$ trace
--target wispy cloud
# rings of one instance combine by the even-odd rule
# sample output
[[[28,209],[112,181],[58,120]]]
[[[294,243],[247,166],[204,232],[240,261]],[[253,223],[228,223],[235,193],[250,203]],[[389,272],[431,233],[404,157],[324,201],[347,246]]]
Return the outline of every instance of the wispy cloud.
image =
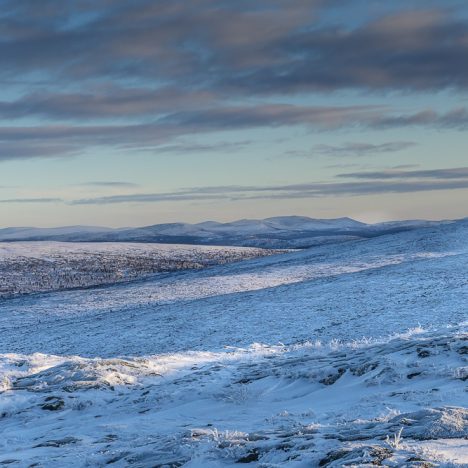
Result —
[[[359,179],[350,181],[316,182],[309,182],[297,184],[273,185],[232,185],[189,187],[175,191],[155,193],[131,193],[67,200],[43,197],[33,198],[17,198],[0,200],[0,203],[65,203],[71,205],[106,205],[128,203],[152,203],[204,201],[208,202],[217,201],[243,201],[265,199],[275,200],[284,199],[302,199],[324,197],[371,195],[390,193],[408,193],[424,191],[430,191],[468,189],[468,167],[427,170],[401,170],[395,169],[380,171],[345,173],[336,175],[342,179]],[[130,182],[103,182],[104,186],[119,187],[125,188],[131,186]],[[101,182],[91,182],[90,184],[101,184]]]
[[[127,150],[152,150],[171,151],[177,148],[177,139],[181,137],[204,134],[219,131],[300,126],[313,131],[330,131],[343,128],[366,129],[376,129],[429,126],[433,128],[463,130],[468,129],[468,110],[464,108],[457,109],[444,113],[428,110],[405,114],[398,113],[387,107],[377,106],[333,106],[327,107],[263,104],[264,105],[234,106],[183,112],[170,113],[152,123],[133,124],[85,125],[53,125],[0,127],[0,161],[42,157],[70,156],[97,147]],[[395,150],[408,143],[400,142],[399,146],[391,144],[379,149],[383,151]]]
[[[376,144],[357,142],[348,142],[341,145],[318,145],[314,146],[309,154],[312,156],[317,154],[320,155],[335,157],[349,157],[372,156],[384,153],[390,153],[397,152],[416,146],[416,142],[404,141],[394,141],[392,142],[388,142]]]
[[[88,182],[85,182],[78,185],[92,187],[102,187],[107,188],[105,187],[114,188],[134,188],[139,186],[139,184],[134,183],[130,182],[120,181],[92,181]]]
[[[151,87],[141,88],[130,88],[110,84],[106,86],[96,86],[92,93],[88,90],[83,92],[65,93],[44,92],[25,95],[15,100],[5,101],[0,101],[0,118],[9,119],[16,119],[33,116],[37,116],[60,120],[105,119],[122,117],[129,119],[136,117],[152,116],[159,115],[180,109],[203,108],[217,103],[216,95],[208,91],[185,90],[173,87],[163,87],[155,89]]]
[[[259,199],[293,199],[342,196],[346,195],[351,196],[390,193],[409,193],[413,192],[462,189],[468,189],[468,167],[460,169],[442,169],[438,171],[390,171],[394,173],[398,173],[398,177],[386,177],[387,172],[364,173],[366,181],[336,182],[324,183],[316,182],[287,185],[249,186],[227,186],[195,187],[173,192],[159,193],[145,193],[118,195],[74,200],[70,203],[77,205],[98,205],[128,203],[149,203],[187,201],[209,201],[214,200],[237,201]],[[360,172],[351,174],[342,174],[338,177],[345,177],[360,178]]]
[[[419,164],[398,164],[400,165],[393,166],[389,169],[410,169],[414,168],[419,167]]]
[[[209,200],[219,200],[223,198],[230,198],[221,193],[219,194],[216,193],[211,195],[207,194],[203,194],[183,192],[174,192],[172,193],[147,193],[123,195],[118,195],[102,197],[89,198],[74,200],[69,203],[72,205],[101,205],[127,203],[148,203],[163,202],[186,201]]]
[[[38,138],[27,141],[15,136],[15,129],[10,133],[8,127],[1,127],[4,131],[4,138],[0,138],[0,162],[9,161],[17,161],[25,159],[59,158],[76,156],[82,152],[83,148],[70,141],[56,142],[51,139],[47,140]]]
[[[41,198],[20,198],[4,199],[0,199],[0,203],[3,204],[18,203],[22,204],[39,203],[37,204],[44,203],[61,203],[65,200],[63,200],[59,198],[50,198],[45,197]]]
[[[244,148],[253,143],[251,140],[242,140],[244,141],[232,142],[220,142],[212,144],[204,144],[194,143],[187,141],[160,146],[147,150],[160,154],[168,153],[173,154],[177,153],[179,154],[202,153],[216,153],[220,154],[233,152]]]
[[[468,179],[468,167],[459,167],[459,168],[424,170],[416,170],[408,171],[400,170],[370,171],[348,173],[338,174],[337,177],[346,178],[369,179],[376,179],[380,180],[389,179],[433,179],[437,180],[456,179]]]

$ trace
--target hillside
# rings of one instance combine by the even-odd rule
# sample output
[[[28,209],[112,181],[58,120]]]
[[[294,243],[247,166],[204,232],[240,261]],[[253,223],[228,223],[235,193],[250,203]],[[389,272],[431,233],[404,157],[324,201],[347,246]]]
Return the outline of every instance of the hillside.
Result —
[[[302,248],[331,243],[339,243],[351,240],[367,238],[440,224],[440,222],[422,221],[402,221],[374,224],[367,224],[348,218],[324,219],[316,219],[300,216],[271,217],[263,220],[246,219],[227,223],[221,223],[210,221],[195,224],[179,223],[159,224],[145,227],[112,229],[108,228],[75,226],[46,229],[42,228],[10,228],[0,229],[0,241],[41,240],[49,240],[75,242],[153,242],[158,243],[216,245],[247,246],[265,248]]]
[[[274,256],[103,288],[59,292],[0,301],[0,367],[3,377],[0,405],[2,415],[0,454],[14,466],[48,461],[48,466],[213,466],[237,466],[237,462],[261,466],[419,466],[428,461],[437,466],[462,466],[467,460],[468,413],[466,407],[467,350],[466,307],[468,300],[468,222],[463,221],[380,237]]]
[[[0,242],[0,298],[10,297],[27,294],[78,288],[94,287],[137,280],[151,276],[167,274],[171,272],[194,269],[201,269],[210,266],[270,255],[281,252],[277,250],[260,249],[243,247],[226,247],[147,243],[82,243],[47,241],[37,241],[21,242]]]

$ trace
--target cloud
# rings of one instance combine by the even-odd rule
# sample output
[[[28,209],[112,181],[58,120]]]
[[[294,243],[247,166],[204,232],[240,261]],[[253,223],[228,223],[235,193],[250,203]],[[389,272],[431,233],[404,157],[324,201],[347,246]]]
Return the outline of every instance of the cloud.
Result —
[[[63,200],[59,198],[21,198],[0,200],[0,203],[66,203],[70,205],[104,205],[128,203],[151,203],[174,202],[209,201],[243,201],[263,199],[275,200],[282,199],[301,199],[325,197],[355,196],[394,193],[408,193],[426,191],[468,189],[468,167],[431,170],[415,170],[411,171],[397,170],[391,170],[376,172],[362,172],[338,174],[338,178],[345,178],[364,179],[359,181],[314,182],[280,185],[237,185],[194,187],[188,187],[174,192],[120,194],[107,196],[93,197],[71,200]],[[120,187],[130,187],[135,184],[124,182],[90,182],[85,185]]]
[[[378,144],[374,144],[357,142],[348,142],[341,145],[317,145],[312,148],[310,153],[302,153],[308,156],[321,155],[335,157],[349,157],[372,156],[377,154],[397,152],[416,146],[416,142],[404,141],[395,141]]]
[[[170,112],[182,108],[186,110],[193,108],[203,108],[214,104],[217,100],[212,92],[200,90],[184,90],[174,87],[147,88],[124,87],[111,84],[96,86],[92,92],[88,90],[80,92],[66,93],[43,92],[24,95],[18,99],[7,101],[0,101],[0,118],[9,119],[15,119],[34,116],[44,117],[57,120],[106,119],[128,119],[150,115],[154,116]]]
[[[118,181],[93,181],[89,182],[86,182],[78,185],[84,186],[95,187],[124,188],[128,187],[129,188],[134,188],[139,186],[139,184],[134,183],[130,182]]]
[[[415,168],[421,166],[418,164],[399,164],[401,165],[392,166],[391,169],[406,169]]]
[[[329,26],[304,28],[270,45],[270,51],[275,50],[279,58],[273,63],[266,64],[250,71],[231,75],[226,84],[234,90],[239,89],[248,90],[252,93],[285,93],[348,89],[379,90],[400,90],[427,91],[453,88],[466,89],[468,84],[466,62],[463,58],[468,53],[468,24],[445,10],[427,10],[421,9],[409,10],[404,8],[400,11],[362,23],[355,27],[345,24]],[[348,9],[353,6],[348,2]]]
[[[137,0],[133,2],[118,0],[67,6],[45,7],[42,13],[38,13],[37,2],[26,0],[20,4],[12,0],[4,2],[3,29],[4,40],[0,46],[0,52],[4,60],[3,73],[37,70],[71,79],[79,79],[105,75],[117,77],[171,79],[178,78],[181,82],[206,83],[216,68],[224,68],[229,62],[235,68],[258,63],[259,51],[269,45],[312,21],[319,1],[290,0],[286,9],[281,1],[259,0],[253,4],[245,0],[236,2],[205,0],[177,3],[167,0]],[[265,55],[263,61],[272,60]]]
[[[179,137],[206,134],[218,131],[301,126],[312,131],[329,131],[343,128],[366,129],[383,129],[393,127],[412,127],[427,126],[440,129],[447,128],[465,131],[468,127],[468,109],[462,108],[442,113],[429,110],[406,114],[398,114],[387,107],[379,106],[336,106],[322,107],[285,104],[261,104],[246,106],[234,106],[170,113],[150,123],[96,125],[55,125],[0,127],[0,161],[42,157],[71,156],[96,147],[105,147],[118,150],[146,150],[168,152]],[[390,145],[379,150],[397,150],[395,146]]]
[[[206,194],[202,194],[178,192],[172,193],[150,193],[142,194],[118,195],[103,197],[89,198],[73,200],[69,203],[72,205],[101,205],[127,203],[146,203],[184,201],[194,201],[219,200],[223,198],[231,198],[221,194],[216,194],[210,195]]]
[[[20,2],[9,0],[2,3],[2,40],[0,48],[3,78],[28,75],[79,82],[107,78],[137,82],[176,82],[179,89],[199,88],[246,94],[291,93],[299,91],[349,89],[396,89],[427,90],[457,88],[466,89],[468,85],[467,42],[468,26],[462,15],[463,7],[458,2],[448,0],[438,9],[425,7],[411,8],[403,0],[392,1],[392,8],[381,6],[379,15],[363,14],[359,21],[354,21],[354,13],[363,3],[356,0],[348,2],[309,0],[290,0],[286,3],[279,0],[235,1],[193,0],[189,2],[175,2],[168,0],[138,0],[131,2],[121,0],[94,2],[69,2],[43,1],[24,0]],[[332,13],[334,21],[328,19]]]
[[[4,199],[0,199],[0,203],[2,204],[19,203],[23,204],[36,203],[62,203],[63,201],[62,199],[58,198],[49,198],[43,197],[45,198],[20,198]]]
[[[368,171],[364,172],[359,172],[338,174],[337,177],[346,178],[369,179],[376,179],[380,180],[391,179],[433,179],[437,180],[458,179],[468,179],[468,167],[459,167],[459,168],[424,170],[415,170],[411,171],[397,170],[376,171],[372,172]]]
[[[243,140],[245,141],[231,142],[220,142],[212,144],[203,144],[187,142],[181,142],[157,147],[149,150],[158,154],[171,153],[187,154],[190,153],[224,153],[236,151],[245,147],[253,143],[251,140]]]
[[[313,145],[310,153],[343,159],[328,162],[342,162],[337,178],[328,183],[314,182],[291,185],[197,187],[164,193],[136,193],[144,189],[127,181],[86,181],[83,186],[113,189],[101,193],[117,195],[62,201],[56,198],[11,198],[0,203],[67,203],[75,205],[269,199],[285,199],[462,189],[467,187],[468,176],[463,169],[420,170],[404,166],[382,171],[364,171],[345,163],[360,162],[357,158],[376,155],[387,156],[410,149],[417,143],[390,135],[366,141],[371,132],[404,129],[407,135],[412,129],[468,131],[468,107],[462,96],[468,91],[468,9],[461,0],[373,2],[372,8],[364,0],[194,0],[178,2],[171,0],[108,0],[75,2],[51,0],[0,0],[0,55],[3,61],[0,70],[0,162],[23,161],[117,152],[139,165],[138,153],[182,155],[235,152],[255,143],[252,130],[288,128],[290,139],[296,138],[294,129],[310,132],[328,132],[330,145]],[[346,142],[336,131],[364,132],[356,142]],[[450,109],[452,101],[459,98],[460,106]]]
[[[0,18],[2,64],[0,78],[5,85],[0,111],[4,124],[0,129],[0,161],[72,156],[100,146],[120,150],[138,150],[159,153],[187,153],[235,150],[241,142],[223,146],[179,143],[180,137],[232,130],[302,126],[314,131],[328,131],[342,128],[379,130],[406,127],[423,127],[456,130],[468,129],[468,109],[464,106],[444,112],[430,108],[400,111],[386,106],[301,106],[283,103],[295,94],[351,90],[382,97],[386,91],[429,92],[445,90],[463,92],[468,91],[468,25],[461,2],[447,0],[440,8],[431,8],[432,3],[395,1],[375,9],[362,8],[361,1],[284,0],[192,0],[186,3],[167,0],[103,0],[99,2],[58,2],[54,0],[3,0]],[[412,142],[389,142],[380,144],[351,143],[315,146],[312,151],[316,154],[354,156],[394,152],[409,148]],[[21,125],[11,125],[13,119],[21,119]],[[356,20],[355,11],[363,12]]]
[[[407,193],[425,191],[468,189],[468,173],[462,177],[441,179],[429,178],[432,180],[407,180],[385,181],[379,179],[354,182],[343,182],[323,183],[317,182],[287,185],[255,186],[235,186],[197,187],[174,192],[162,193],[143,193],[90,198],[74,200],[70,204],[77,205],[99,205],[129,203],[150,203],[188,201],[245,201],[259,199],[301,199],[325,197],[371,195],[391,193]]]
[[[58,143],[52,140],[40,142],[41,138],[37,138],[30,142],[15,137],[15,130],[8,132],[10,127],[3,127],[4,133],[4,138],[0,138],[0,162],[5,161],[15,161],[24,159],[45,158],[72,156],[79,154],[83,148],[68,141]]]
[[[396,115],[382,115],[375,123],[375,127],[380,128],[386,128],[410,126],[431,126],[439,128],[464,130],[468,125],[468,109],[465,107],[460,107],[443,113],[439,113],[431,109],[427,109],[413,113]]]

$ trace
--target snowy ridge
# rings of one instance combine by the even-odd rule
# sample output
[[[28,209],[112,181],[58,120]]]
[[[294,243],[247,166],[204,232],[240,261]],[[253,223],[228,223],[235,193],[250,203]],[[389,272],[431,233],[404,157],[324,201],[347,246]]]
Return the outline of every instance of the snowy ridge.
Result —
[[[33,238],[38,237],[50,237],[73,234],[74,233],[100,233],[112,231],[112,228],[92,226],[83,226],[79,225],[77,226],[70,226],[51,228],[21,227],[13,227],[0,229],[0,240],[16,239],[16,240]]]
[[[361,238],[367,238],[402,231],[437,225],[446,222],[414,221],[403,221],[375,224],[367,224],[348,218],[326,219],[314,219],[302,216],[269,217],[263,220],[245,219],[227,223],[208,221],[196,224],[182,223],[170,223],[134,228],[124,228],[114,229],[94,227],[70,227],[46,229],[34,228],[12,228],[0,229],[0,241],[39,240],[110,242],[114,241],[125,242],[147,242],[226,245],[236,245],[269,248],[302,248],[329,243],[338,243]]]

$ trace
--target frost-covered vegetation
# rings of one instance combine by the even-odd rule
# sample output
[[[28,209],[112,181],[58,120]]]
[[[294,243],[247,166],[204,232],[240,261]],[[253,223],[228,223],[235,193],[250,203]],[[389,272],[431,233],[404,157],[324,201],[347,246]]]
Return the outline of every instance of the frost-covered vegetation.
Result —
[[[133,280],[157,273],[170,272],[189,269],[200,269],[208,266],[268,255],[275,252],[269,250],[252,248],[191,246],[158,244],[104,243],[21,242],[19,243],[0,243],[0,297],[9,297],[21,294],[100,285]]]
[[[429,333],[418,331],[386,341],[320,344],[310,343],[293,346],[255,346],[215,353],[204,352],[134,358],[91,359],[45,355],[4,355],[0,362],[3,371],[1,421],[3,431],[0,451],[11,464],[47,460],[44,466],[175,466],[235,466],[238,462],[264,466],[429,466],[421,463],[468,462],[467,444],[468,410],[462,407],[466,400],[466,330],[457,328]]]
[[[266,468],[283,467],[460,467],[468,465],[468,411],[467,407],[468,351],[467,307],[468,301],[468,221],[350,243],[273,256],[105,287],[17,297],[0,301],[0,462],[8,466],[81,467],[218,467],[244,464]]]

